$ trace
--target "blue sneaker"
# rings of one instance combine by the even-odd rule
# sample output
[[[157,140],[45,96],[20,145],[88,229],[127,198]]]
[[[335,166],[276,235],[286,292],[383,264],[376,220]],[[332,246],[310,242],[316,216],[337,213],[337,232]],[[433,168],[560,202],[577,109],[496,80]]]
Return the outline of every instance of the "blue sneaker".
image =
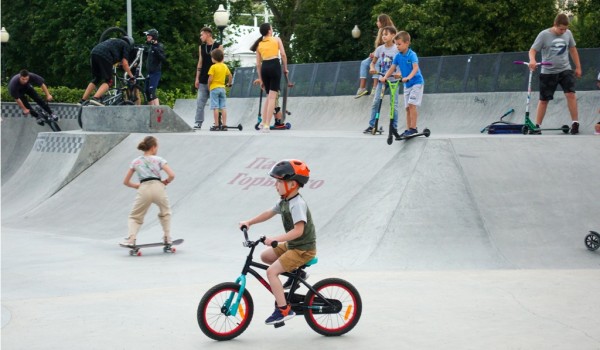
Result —
[[[290,305],[288,304],[284,309],[278,308],[280,307],[275,307],[275,310],[271,316],[265,320],[265,324],[268,325],[273,325],[281,322],[286,321],[292,318],[296,315],[294,311],[292,310]]]
[[[410,136],[418,133],[418,130],[416,128],[412,128],[408,130],[408,135],[406,136]]]

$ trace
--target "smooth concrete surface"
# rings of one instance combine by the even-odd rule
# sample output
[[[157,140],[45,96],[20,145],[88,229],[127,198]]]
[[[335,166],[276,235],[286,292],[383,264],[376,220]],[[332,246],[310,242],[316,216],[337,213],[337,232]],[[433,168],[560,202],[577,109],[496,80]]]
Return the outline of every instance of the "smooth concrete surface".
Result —
[[[192,131],[191,127],[187,124],[168,106],[109,106],[99,107],[90,105],[82,108],[82,127],[84,131],[125,132],[150,133],[181,132],[188,132]]]
[[[126,235],[128,214],[136,192],[121,184],[130,161],[139,154],[135,147],[146,134],[130,134],[111,148],[94,141],[107,152],[56,192],[45,197],[22,190],[21,204],[32,198],[30,210],[13,210],[7,196],[17,190],[5,183],[2,188],[2,347],[8,349],[162,349],[237,348],[264,349],[372,349],[596,349],[600,347],[600,306],[594,301],[600,286],[600,252],[589,252],[583,244],[586,233],[599,228],[600,188],[596,185],[599,172],[600,138],[588,131],[576,136],[548,132],[538,136],[479,134],[482,120],[470,121],[471,132],[459,133],[439,120],[431,120],[432,136],[386,145],[384,136],[364,135],[355,129],[367,121],[342,113],[344,104],[336,98],[327,103],[305,99],[327,113],[331,122],[309,125],[320,117],[304,108],[307,121],[294,122],[292,130],[261,134],[246,126],[244,131],[177,133],[158,134],[160,153],[176,172],[176,180],[167,187],[173,212],[172,236],[186,239],[175,254],[164,254],[161,249],[144,249],[142,257],[132,257],[116,243]],[[344,278],[356,285],[363,299],[363,315],[355,329],[341,337],[322,337],[311,330],[300,316],[278,329],[262,324],[272,311],[272,296],[252,278],[247,286],[254,300],[255,314],[249,329],[235,340],[221,343],[210,340],[197,328],[196,313],[201,296],[214,284],[236,280],[247,252],[236,224],[272,206],[278,198],[267,173],[274,161],[291,157],[305,160],[311,169],[311,181],[302,191],[315,221],[318,236],[319,264],[309,268],[311,283],[330,276]],[[254,100],[232,98],[227,104],[245,126],[255,120]],[[157,241],[162,235],[155,208],[151,208],[138,238],[140,243]],[[277,218],[251,228],[251,236],[281,234],[281,221]],[[53,160],[55,177],[76,167],[71,161]],[[191,104],[179,101],[174,110],[188,123]],[[38,173],[19,169],[23,182],[33,182]],[[502,106],[504,95],[489,96],[488,105]],[[448,112],[448,124],[461,124],[459,112]],[[368,110],[368,102],[346,97],[346,104],[358,103]],[[78,132],[87,136],[105,137],[100,133]]]
[[[24,116],[20,108],[15,102],[2,102],[0,105],[1,115],[0,119],[1,139],[1,165],[2,169],[1,176],[1,183],[4,184],[18,169],[28,156],[39,132],[50,132],[51,130],[48,125],[41,126],[36,123],[34,118]],[[50,106],[53,111],[59,118],[58,123],[62,131],[79,130],[80,128],[77,122],[77,118],[79,107],[75,105],[67,104],[57,104],[51,103]]]

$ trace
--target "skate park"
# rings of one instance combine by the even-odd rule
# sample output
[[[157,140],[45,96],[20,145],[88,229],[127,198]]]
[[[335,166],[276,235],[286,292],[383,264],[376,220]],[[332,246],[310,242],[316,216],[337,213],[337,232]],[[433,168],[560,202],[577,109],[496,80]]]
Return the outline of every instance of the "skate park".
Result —
[[[537,135],[488,135],[479,131],[513,107],[512,121],[518,122],[524,114],[525,92],[426,93],[418,125],[432,130],[431,136],[385,144],[390,109],[385,98],[381,114],[385,135],[364,135],[372,99],[349,96],[290,96],[292,129],[261,134],[254,130],[259,102],[257,98],[235,97],[228,99],[229,124],[242,124],[245,129],[224,132],[192,131],[195,100],[178,100],[170,117],[183,120],[174,129],[137,132],[127,129],[129,111],[114,111],[112,130],[92,130],[99,116],[90,108],[80,129],[73,106],[65,106],[59,122],[64,132],[52,133],[13,112],[8,104],[2,104],[2,344],[6,349],[99,348],[281,348],[371,348],[563,348],[594,349],[600,345],[600,307],[593,301],[600,286],[600,254],[586,250],[583,237],[591,230],[599,231],[600,189],[595,182],[600,171],[600,137],[593,134],[594,124],[600,121],[598,91],[578,91],[581,135],[566,135],[556,130]],[[353,282],[363,298],[363,314],[356,328],[342,337],[322,337],[311,330],[300,315],[278,330],[262,323],[272,310],[272,296],[253,278],[247,286],[255,302],[255,315],[247,331],[227,343],[210,340],[197,328],[196,313],[199,300],[212,285],[237,279],[247,253],[237,224],[272,206],[279,199],[267,175],[272,163],[283,158],[300,158],[311,167],[311,182],[301,191],[311,210],[317,228],[319,264],[308,268],[311,283],[332,276]],[[147,249],[137,258],[116,244],[126,235],[128,214],[136,192],[121,184],[130,161],[139,154],[135,145],[148,133],[158,137],[160,155],[168,160],[177,177],[167,188],[173,212],[172,237],[186,239],[175,254],[164,254],[161,249]],[[543,122],[549,126],[569,123],[564,97],[558,92]],[[162,235],[155,208],[150,210],[137,240],[152,243]],[[279,218],[251,227],[250,236],[274,235],[282,231]]]

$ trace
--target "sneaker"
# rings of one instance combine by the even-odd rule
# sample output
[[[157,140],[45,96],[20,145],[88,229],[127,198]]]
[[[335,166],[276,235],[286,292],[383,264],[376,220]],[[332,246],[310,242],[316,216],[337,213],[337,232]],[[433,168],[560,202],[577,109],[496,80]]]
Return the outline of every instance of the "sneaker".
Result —
[[[529,134],[536,135],[541,135],[542,133],[540,129],[540,125],[536,124],[535,129],[531,130],[529,130]]]
[[[274,325],[274,324],[286,321],[292,318],[296,315],[294,311],[292,310],[290,305],[288,304],[285,308],[281,309],[280,307],[275,307],[275,310],[271,316],[265,320],[265,324],[270,325]]]
[[[288,279],[283,285],[284,290],[287,290],[291,288],[293,281],[293,277],[288,277]],[[300,277],[304,279],[305,281],[309,276],[309,274],[304,270],[300,270]]]
[[[194,126],[194,129],[201,129],[202,125],[202,123],[200,122],[196,122]]]
[[[215,125],[212,126],[208,129],[211,131],[219,131],[219,127]]]
[[[368,94],[369,92],[364,88],[359,88],[356,93],[355,98],[359,98]]]
[[[223,125],[221,126],[220,127],[220,131],[227,131],[228,130],[227,126]]]
[[[130,236],[120,243],[120,245],[129,246],[135,246],[136,241],[135,238],[134,238]]]
[[[104,105],[101,100],[100,98],[92,97],[89,101],[89,103],[97,106],[104,106]]]
[[[573,136],[574,135],[579,133],[579,122],[573,122],[571,128],[570,132]]]
[[[51,119],[54,121],[58,121],[58,119],[59,119],[57,115],[53,113],[52,115],[51,113]]]
[[[400,138],[402,138],[406,137],[410,135],[410,129],[406,129],[400,136]]]
[[[367,134],[371,134],[373,130],[373,128],[374,127],[370,126],[368,128],[363,131],[363,133]]]
[[[416,128],[412,128],[407,131],[409,131],[409,135],[407,136],[413,135],[418,133],[418,129]]]
[[[260,130],[263,133],[269,133],[270,131],[270,127],[267,125],[265,125],[263,124]]]

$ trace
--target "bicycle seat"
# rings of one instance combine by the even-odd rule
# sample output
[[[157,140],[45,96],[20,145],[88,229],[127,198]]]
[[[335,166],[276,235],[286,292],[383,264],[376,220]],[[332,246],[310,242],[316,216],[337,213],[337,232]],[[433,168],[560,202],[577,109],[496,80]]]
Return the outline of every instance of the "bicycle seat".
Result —
[[[314,256],[316,257],[314,257],[303,266],[307,267],[317,264],[318,260],[318,257]]]

